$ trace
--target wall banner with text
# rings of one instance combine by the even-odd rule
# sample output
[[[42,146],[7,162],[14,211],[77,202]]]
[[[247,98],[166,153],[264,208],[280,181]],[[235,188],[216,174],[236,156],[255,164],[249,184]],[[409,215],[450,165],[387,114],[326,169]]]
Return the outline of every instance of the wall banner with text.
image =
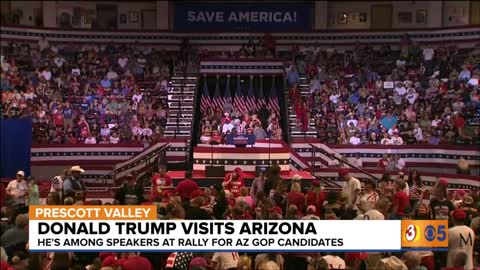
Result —
[[[190,32],[200,31],[205,32],[221,32],[240,31],[263,32],[307,32],[312,30],[313,6],[313,2],[298,2],[294,3],[280,2],[267,2],[257,3],[253,2],[233,3],[225,3],[217,2],[213,3],[185,2],[175,2],[175,6],[173,31]]]

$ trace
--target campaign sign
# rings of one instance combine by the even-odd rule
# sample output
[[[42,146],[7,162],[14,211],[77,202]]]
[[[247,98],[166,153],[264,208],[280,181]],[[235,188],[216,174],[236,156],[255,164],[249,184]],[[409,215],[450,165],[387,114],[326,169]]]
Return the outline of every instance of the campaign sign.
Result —
[[[312,24],[313,2],[260,2],[224,3],[218,2],[212,3],[190,2],[183,2],[179,1],[174,3],[174,31],[193,32],[201,31],[210,32],[216,32],[223,31],[227,32],[240,31],[267,32],[304,32],[312,30]]]
[[[240,146],[251,145],[255,144],[255,136],[253,135],[227,135],[227,139],[226,137],[227,144],[232,145]]]
[[[436,248],[444,248],[448,247],[448,220],[402,220],[402,248],[425,248],[429,247]]]

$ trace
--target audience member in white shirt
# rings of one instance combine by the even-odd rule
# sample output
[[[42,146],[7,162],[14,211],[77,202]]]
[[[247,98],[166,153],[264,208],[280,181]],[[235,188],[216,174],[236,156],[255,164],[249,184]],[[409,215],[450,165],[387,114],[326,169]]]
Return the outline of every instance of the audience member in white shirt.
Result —
[[[117,132],[112,132],[114,133],[110,136],[109,140],[111,144],[118,144],[120,140],[120,138],[118,136]]]
[[[213,265],[215,269],[236,269],[238,264],[239,258],[239,254],[236,252],[215,252],[212,258],[212,265]]]
[[[390,144],[395,145],[403,145],[404,143],[403,139],[399,135],[398,131],[396,131],[395,133],[394,131],[392,138],[390,140]]]
[[[388,133],[384,133],[383,136],[383,137],[380,142],[380,144],[384,145],[388,145],[391,144],[391,141],[389,137]]]
[[[90,134],[88,138],[85,139],[84,143],[87,144],[97,144],[96,138],[91,134]]]
[[[424,48],[423,51],[424,60],[427,61],[431,61],[433,58],[435,52],[434,51],[432,48]]]
[[[350,138],[349,142],[353,145],[358,145],[362,142],[361,141],[359,137],[359,134],[356,134]]]
[[[397,154],[396,157],[396,166],[399,171],[401,171],[405,168],[406,164],[405,160],[399,156]],[[409,191],[409,190],[408,188],[406,192],[406,193],[408,197]]]
[[[465,221],[467,217],[466,211],[458,207],[451,215],[453,220],[454,226],[448,229],[448,244],[447,267],[452,267],[457,266],[461,269],[474,269],[473,244],[475,239],[475,232],[469,227],[465,225]]]
[[[401,82],[398,82],[394,90],[395,90],[395,91],[398,95],[403,96],[407,94],[406,88],[405,88]]]
[[[128,57],[124,56],[120,57],[117,61],[117,63],[123,68],[125,68],[127,65],[129,60]]]
[[[38,44],[40,51],[43,51],[49,48],[50,45],[49,44],[48,40],[44,37],[42,37],[38,42]]]
[[[132,101],[138,102],[137,103],[141,101],[143,97],[143,95],[144,94],[140,93],[140,91],[137,91],[132,97]]]
[[[54,59],[54,63],[55,63],[57,67],[62,67],[66,60],[61,56],[56,56]]]
[[[391,137],[394,133],[398,133],[399,131],[398,127],[396,126],[398,125],[394,125],[393,127],[388,130],[388,133]]]
[[[118,79],[118,75],[114,70],[110,70],[107,74],[107,79],[110,80],[114,80]]]
[[[363,160],[361,158],[359,153],[357,153],[356,152],[355,157],[351,162],[351,164],[356,166],[357,167],[362,168],[363,166]]]
[[[462,68],[462,71],[460,73],[458,78],[462,80],[468,81],[471,77],[471,72],[468,70],[467,66],[464,65]]]
[[[9,182],[6,188],[7,193],[17,205],[25,204],[26,201],[25,196],[28,195],[29,187],[28,183],[24,180],[25,174],[23,171],[18,171],[16,175],[16,179],[13,180]]]
[[[418,123],[414,123],[414,131],[413,129],[414,136],[416,139],[418,143],[419,143],[423,142],[424,138],[423,137],[423,132]]]
[[[222,127],[222,133],[225,134],[228,132],[232,132],[231,131],[234,127],[234,125],[230,122],[232,121],[226,120],[225,124]]]
[[[43,70],[41,74],[42,74],[42,75],[45,79],[45,80],[49,81],[50,80],[52,76],[50,71],[46,69],[44,70]]]

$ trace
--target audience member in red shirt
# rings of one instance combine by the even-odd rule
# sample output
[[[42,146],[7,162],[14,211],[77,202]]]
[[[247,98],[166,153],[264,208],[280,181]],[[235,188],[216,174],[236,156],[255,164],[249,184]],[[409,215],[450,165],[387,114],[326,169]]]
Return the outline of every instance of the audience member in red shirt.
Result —
[[[322,191],[321,190],[320,181],[316,180],[315,179],[312,183],[312,187],[310,191],[308,192],[306,197],[307,205],[314,205],[316,208],[315,216],[321,216],[321,209],[323,206],[323,201],[324,203],[326,197],[324,192]]]
[[[299,183],[297,182],[293,182],[291,186],[291,190],[287,195],[287,207],[293,204],[297,206],[299,212],[304,213],[304,212],[306,205],[306,201],[305,196],[301,191],[301,187]],[[295,180],[295,175],[294,178]]]
[[[151,179],[152,183],[151,200],[154,202],[158,195],[162,193],[163,189],[174,187],[170,176],[166,174],[166,168],[164,165],[160,165],[159,168],[159,172],[154,174]]]
[[[226,175],[224,179],[223,184],[224,189],[230,191],[234,197],[238,197],[240,194],[240,189],[245,186],[242,173],[241,168],[237,167],[233,172]]]
[[[187,201],[191,199],[191,193],[195,190],[199,188],[198,184],[194,181],[190,180],[192,176],[191,172],[186,172],[185,175],[185,179],[178,183],[178,184],[175,190],[179,195],[182,200],[183,201]]]
[[[380,159],[378,163],[378,167],[379,167],[384,170],[387,166],[389,162],[389,159],[387,154],[384,154],[382,158],[383,159]]]
[[[405,192],[403,192],[403,188],[404,189],[406,185],[404,181],[402,180],[397,180],[395,183],[395,190],[396,192],[393,199],[392,219],[400,219],[404,217],[406,212],[406,210],[409,206],[409,199]]]

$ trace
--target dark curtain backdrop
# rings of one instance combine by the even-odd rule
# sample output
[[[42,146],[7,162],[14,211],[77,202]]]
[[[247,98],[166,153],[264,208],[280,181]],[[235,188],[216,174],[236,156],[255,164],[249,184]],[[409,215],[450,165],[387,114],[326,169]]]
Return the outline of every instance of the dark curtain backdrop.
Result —
[[[1,119],[0,126],[0,144],[1,150],[0,171],[1,177],[13,178],[18,170],[23,170],[28,177],[30,174],[30,156],[32,141],[32,123],[30,119]]]

